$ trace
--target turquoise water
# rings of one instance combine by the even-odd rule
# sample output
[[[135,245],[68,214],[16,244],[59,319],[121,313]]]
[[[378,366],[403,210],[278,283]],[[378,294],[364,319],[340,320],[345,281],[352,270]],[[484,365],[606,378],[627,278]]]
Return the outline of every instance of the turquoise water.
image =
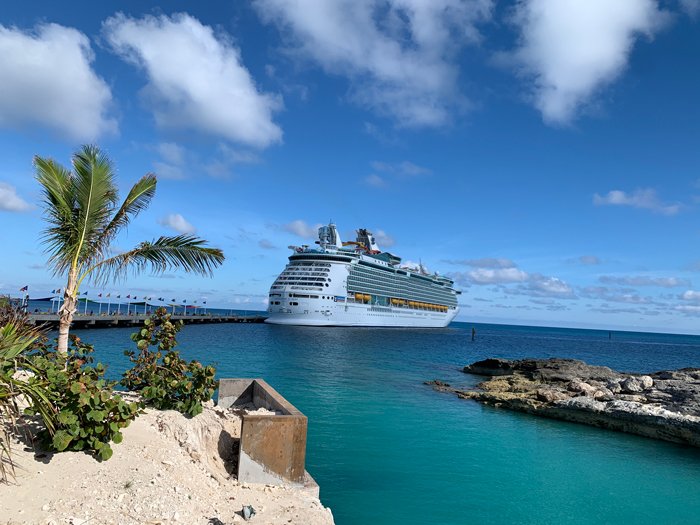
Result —
[[[337,524],[499,524],[700,523],[700,450],[592,428],[493,409],[433,391],[421,382],[438,377],[455,385],[474,385],[480,379],[460,372],[462,365],[483,357],[573,357],[627,371],[647,371],[700,365],[700,337],[616,332],[608,340],[608,332],[487,325],[476,325],[477,341],[470,342],[471,325],[457,323],[440,330],[287,327],[253,324],[187,326],[180,334],[181,350],[186,358],[217,363],[219,377],[263,377],[309,417],[307,468],[321,485],[321,500],[333,510]],[[96,345],[98,358],[110,364],[110,374],[116,376],[129,364],[121,351],[129,346],[131,329],[79,330],[81,338]]]

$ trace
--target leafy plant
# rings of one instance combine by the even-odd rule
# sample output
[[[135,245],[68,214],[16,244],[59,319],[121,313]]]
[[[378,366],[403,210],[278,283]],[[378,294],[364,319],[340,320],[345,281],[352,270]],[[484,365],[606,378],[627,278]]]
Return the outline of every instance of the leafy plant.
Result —
[[[0,481],[5,481],[15,473],[10,443],[11,433],[16,430],[16,421],[21,415],[23,407],[31,404],[41,416],[49,433],[53,433],[55,425],[55,412],[49,401],[45,383],[37,381],[30,384],[27,379],[36,372],[26,355],[44,338],[43,330],[31,324],[27,312],[15,304],[6,296],[0,296]]]
[[[174,409],[187,415],[194,416],[202,412],[202,402],[210,400],[219,384],[215,379],[215,367],[205,366],[195,360],[188,362],[181,358],[178,351],[174,350],[177,344],[176,337],[184,324],[182,321],[173,321],[165,308],[158,308],[149,318],[145,319],[143,328],[131,336],[137,347],[137,351],[128,350],[124,352],[134,364],[133,368],[124,373],[121,383],[127,389],[140,392],[145,404],[161,409]],[[156,350],[150,350],[154,345]]]
[[[156,189],[156,175],[146,174],[132,188],[120,206],[113,165],[109,157],[96,146],[86,145],[72,156],[72,170],[67,169],[53,160],[36,156],[34,160],[38,181],[43,189],[45,217],[48,223],[43,239],[49,256],[48,263],[56,275],[67,276],[67,282],[64,291],[64,301],[59,311],[59,331],[57,352],[67,353],[69,329],[77,304],[79,288],[85,279],[103,283],[124,277],[130,270],[137,274],[148,268],[157,273],[175,268],[208,276],[225,261],[222,250],[207,246],[205,241],[192,235],[164,236],[151,242],[142,242],[133,249],[111,256],[110,246],[120,231],[129,225],[130,221],[150,204]]]
[[[65,450],[90,451],[100,460],[108,460],[112,455],[111,441],[118,444],[122,441],[121,429],[127,426],[138,414],[139,409],[138,404],[125,402],[122,397],[113,391],[116,382],[104,380],[105,368],[100,362],[93,366],[93,347],[72,336],[71,345],[67,353],[56,352],[47,345],[41,345],[30,357],[35,370],[40,372],[30,380],[30,385],[39,380],[48,385],[49,399],[57,411],[57,424],[55,433],[42,431],[39,437],[52,449],[60,452]]]
[[[26,354],[39,338],[41,334],[32,327],[21,322],[21,315],[11,316],[16,318],[11,321],[3,320],[0,329],[0,422],[1,426],[0,435],[0,481],[6,481],[10,475],[14,475],[14,464],[11,450],[10,439],[16,420],[21,414],[22,404],[31,404],[41,416],[45,424],[47,434],[53,434],[55,426],[55,415],[50,402],[46,383],[39,381],[28,381],[27,375],[36,373],[36,369],[26,359]],[[0,312],[1,319],[7,312]]]

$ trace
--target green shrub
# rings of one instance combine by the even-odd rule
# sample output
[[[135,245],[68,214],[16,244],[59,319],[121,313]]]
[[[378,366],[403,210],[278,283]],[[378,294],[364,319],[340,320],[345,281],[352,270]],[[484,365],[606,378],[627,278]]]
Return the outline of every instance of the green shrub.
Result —
[[[218,386],[215,376],[215,367],[205,366],[195,360],[188,362],[181,358],[178,351],[174,350],[177,344],[176,336],[184,324],[182,321],[173,321],[165,308],[158,308],[151,317],[145,320],[143,328],[131,336],[139,351],[128,350],[124,352],[134,364],[133,368],[124,373],[121,384],[128,389],[140,393],[145,404],[160,409],[174,409],[184,414],[194,416],[202,412],[202,402],[210,400]],[[154,345],[156,350],[150,350]]]
[[[100,362],[93,366],[93,347],[80,341],[77,337],[71,335],[71,345],[66,355],[62,354],[45,344],[39,347],[30,357],[33,367],[38,373],[30,380],[30,384],[37,382],[48,385],[49,398],[57,413],[57,427],[53,435],[46,431],[42,431],[39,436],[49,448],[60,452],[64,450],[91,451],[99,460],[108,460],[112,455],[111,441],[118,444],[122,441],[121,429],[127,426],[138,414],[139,408],[137,403],[126,403],[120,395],[112,391],[117,382],[104,380],[105,368]]]

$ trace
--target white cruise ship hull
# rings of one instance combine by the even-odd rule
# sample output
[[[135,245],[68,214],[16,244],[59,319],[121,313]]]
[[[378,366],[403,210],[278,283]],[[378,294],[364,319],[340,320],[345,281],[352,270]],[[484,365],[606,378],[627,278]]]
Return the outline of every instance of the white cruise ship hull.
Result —
[[[374,307],[370,305],[358,304],[350,304],[346,305],[337,303],[329,306],[321,311],[309,311],[305,308],[301,310],[284,309],[284,311],[270,311],[269,316],[265,322],[270,324],[312,326],[349,326],[439,328],[447,326],[454,318],[458,312],[458,308],[445,313],[441,312],[429,312],[399,308]]]

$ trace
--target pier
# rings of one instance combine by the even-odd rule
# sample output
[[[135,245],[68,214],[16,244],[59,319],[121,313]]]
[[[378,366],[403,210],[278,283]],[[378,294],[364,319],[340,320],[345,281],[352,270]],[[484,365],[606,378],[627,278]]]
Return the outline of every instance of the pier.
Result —
[[[102,314],[98,315],[92,314],[80,314],[76,313],[71,324],[71,328],[106,328],[139,326],[151,315],[143,314]],[[268,316],[262,315],[220,315],[216,314],[194,315],[187,315],[177,314],[171,316],[171,320],[181,320],[186,324],[238,323],[263,323]],[[58,315],[54,313],[33,313],[28,316],[33,325],[47,325],[52,328],[57,328],[59,323]]]

